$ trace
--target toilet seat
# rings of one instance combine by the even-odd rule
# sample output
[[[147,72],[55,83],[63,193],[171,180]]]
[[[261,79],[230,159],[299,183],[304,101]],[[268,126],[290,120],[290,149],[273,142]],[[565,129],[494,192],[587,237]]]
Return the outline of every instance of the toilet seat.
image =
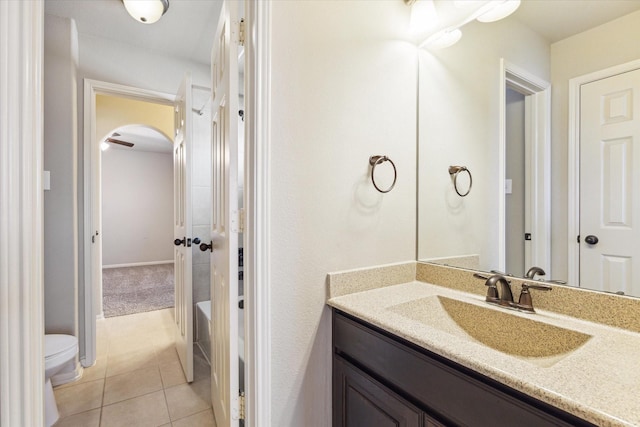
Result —
[[[45,369],[64,363],[75,357],[78,350],[78,341],[75,336],[59,334],[47,334],[45,337]]]

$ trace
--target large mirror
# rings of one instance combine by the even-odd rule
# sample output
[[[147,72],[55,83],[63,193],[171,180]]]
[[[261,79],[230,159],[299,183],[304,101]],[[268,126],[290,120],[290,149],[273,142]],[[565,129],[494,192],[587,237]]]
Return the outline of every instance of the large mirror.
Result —
[[[640,296],[640,252],[636,228],[640,221],[640,179],[640,152],[631,143],[640,136],[640,70],[640,27],[640,1],[523,0],[518,10],[503,20],[487,23],[472,20],[461,27],[462,37],[455,45],[442,49],[421,48],[419,54],[418,233],[417,260],[488,271],[497,270],[522,278],[532,266],[541,267],[547,274],[535,279],[554,280],[575,286]],[[462,2],[434,0],[438,14],[458,13]]]

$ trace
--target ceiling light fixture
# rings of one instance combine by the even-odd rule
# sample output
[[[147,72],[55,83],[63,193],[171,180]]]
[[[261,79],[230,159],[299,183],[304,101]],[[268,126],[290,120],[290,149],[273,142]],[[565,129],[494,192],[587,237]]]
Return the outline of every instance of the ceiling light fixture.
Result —
[[[169,0],[122,0],[127,11],[133,18],[140,22],[147,24],[151,24],[156,22],[165,14],[169,7]]]
[[[440,22],[435,5],[433,0],[405,0],[405,2],[411,6],[411,12],[409,29],[412,33],[417,34],[432,30],[436,28]]]
[[[420,46],[421,48],[423,47],[431,49],[443,49],[451,46],[458,42],[462,36],[462,31],[458,28],[450,28],[448,29],[442,30],[426,39]]]
[[[487,5],[480,9],[479,13],[476,19],[481,22],[487,23],[490,22],[494,22],[505,18],[517,10],[521,3],[521,0],[492,0]]]

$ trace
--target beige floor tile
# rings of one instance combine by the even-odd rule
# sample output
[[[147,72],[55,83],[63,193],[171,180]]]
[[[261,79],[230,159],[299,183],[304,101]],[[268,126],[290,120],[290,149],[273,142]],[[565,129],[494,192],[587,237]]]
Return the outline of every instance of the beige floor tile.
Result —
[[[147,334],[136,332],[137,333],[128,334],[111,338],[109,341],[109,345],[108,352],[109,356],[117,355],[145,349],[155,349],[153,340],[149,338]]]
[[[79,382],[86,382],[104,378],[106,373],[107,365],[107,361],[106,357],[102,358],[98,358],[93,366],[83,369],[83,375]]]
[[[160,328],[152,332],[150,336],[156,348],[161,349],[174,346],[175,344],[175,335],[176,331],[175,327],[170,327],[168,328]]]
[[[154,367],[158,365],[158,362],[155,350],[151,347],[147,347],[142,349],[120,354],[116,354],[108,357],[106,372],[106,376],[109,377],[136,370]]]
[[[88,411],[62,418],[55,424],[55,427],[99,427],[100,422],[101,408]]]
[[[165,309],[149,312],[150,319],[156,327],[163,328],[175,328],[175,324],[174,309],[172,308]]]
[[[180,361],[175,346],[169,347],[162,349],[157,349],[156,352],[157,357],[160,364],[167,363],[175,361]]]
[[[163,391],[159,391],[103,407],[101,427],[156,427],[170,422],[169,416]]]
[[[168,388],[176,385],[186,383],[186,379],[182,367],[181,363],[178,361],[172,361],[172,362],[160,364],[159,366],[163,384],[163,388]]]
[[[212,410],[211,409],[174,421],[173,420],[172,427],[216,427],[216,425]]]
[[[194,381],[206,380],[210,380],[211,372],[210,365],[202,354],[199,348],[194,348]]]
[[[200,381],[190,384],[184,384],[165,389],[165,392],[171,420],[175,420],[189,416],[210,408],[211,396],[209,381]]]
[[[61,417],[66,417],[70,415],[76,414],[100,407],[102,403],[104,384],[104,379],[90,382],[78,384],[70,387],[57,388],[54,393],[58,408]]]
[[[157,366],[149,368],[138,370],[115,376],[106,378],[104,396],[104,405],[106,405],[144,395],[155,391],[162,390],[162,383],[159,370]]]

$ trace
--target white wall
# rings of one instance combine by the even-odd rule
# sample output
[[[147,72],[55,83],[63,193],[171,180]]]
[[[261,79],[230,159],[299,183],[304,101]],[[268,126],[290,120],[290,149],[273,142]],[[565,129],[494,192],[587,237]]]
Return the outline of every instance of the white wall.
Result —
[[[206,243],[210,242],[211,200],[211,175],[212,171],[211,154],[211,110],[208,104],[201,115],[191,112],[193,126],[192,131],[191,151],[192,155],[191,181],[192,189],[192,238],[200,237],[201,241]],[[210,252],[201,252],[197,244],[192,247],[192,286],[193,290],[192,297],[193,303],[210,300]],[[210,92],[198,89],[192,89],[193,108],[199,109],[209,101]]]
[[[632,61],[640,58],[640,12],[635,12],[621,18],[553,44],[551,48],[552,106],[552,144],[551,148],[552,192],[552,269],[555,278],[566,279],[568,275],[567,253],[569,241],[575,241],[575,236],[568,236],[568,176],[567,172],[568,158],[568,83],[569,79],[610,67]]]
[[[45,15],[44,52],[44,169],[51,171],[51,190],[44,193],[44,283],[45,333],[58,333],[77,334],[76,308],[77,304],[78,270],[77,258],[78,252],[77,233],[78,223],[76,194],[78,174],[76,164],[77,130],[76,77],[78,61],[78,43],[75,22],[68,19]]]
[[[110,149],[102,152],[102,257],[104,266],[165,261],[173,261],[173,163],[172,154],[118,149]]]
[[[473,22],[463,27],[463,39],[452,47],[436,51],[420,50],[419,137],[419,259],[475,254],[480,254],[480,268],[488,270],[498,268],[498,198],[501,187],[499,183],[498,155],[500,86],[500,58],[504,58],[511,63],[543,79],[549,80],[549,44],[534,32],[508,19],[488,24]],[[455,193],[448,169],[450,165],[467,166],[473,175],[473,186],[469,196],[462,198]]]
[[[271,79],[270,168],[271,172],[270,253],[272,415],[271,426],[331,426],[331,334],[330,311],[326,305],[326,274],[332,271],[415,259],[416,46],[400,40],[400,33],[408,27],[409,10],[402,1],[323,1],[273,2],[271,21]],[[385,195],[376,192],[370,182],[368,159],[372,154],[387,154],[399,167],[396,189]]]

